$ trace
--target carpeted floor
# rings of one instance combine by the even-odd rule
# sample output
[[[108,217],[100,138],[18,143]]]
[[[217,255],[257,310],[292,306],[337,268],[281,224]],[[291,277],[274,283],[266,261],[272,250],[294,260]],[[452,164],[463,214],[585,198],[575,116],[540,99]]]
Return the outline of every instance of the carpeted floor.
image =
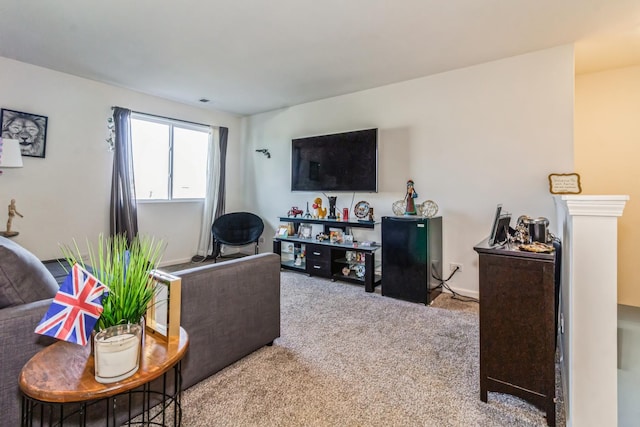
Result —
[[[213,426],[545,426],[544,413],[518,398],[490,392],[488,404],[479,400],[478,308],[476,303],[463,303],[441,294],[430,307],[383,297],[378,292],[369,294],[360,286],[310,277],[292,272],[282,272],[282,336],[270,347],[265,347],[184,392],[183,397],[183,426]],[[557,423],[564,425],[559,403]]]

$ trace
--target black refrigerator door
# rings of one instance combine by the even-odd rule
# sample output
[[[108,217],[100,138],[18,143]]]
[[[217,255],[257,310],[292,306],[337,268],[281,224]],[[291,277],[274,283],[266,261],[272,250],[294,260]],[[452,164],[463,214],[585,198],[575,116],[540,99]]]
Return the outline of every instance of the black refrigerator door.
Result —
[[[392,217],[382,217],[382,295],[405,300],[427,304],[428,278],[427,258],[428,244],[428,220],[420,218]]]

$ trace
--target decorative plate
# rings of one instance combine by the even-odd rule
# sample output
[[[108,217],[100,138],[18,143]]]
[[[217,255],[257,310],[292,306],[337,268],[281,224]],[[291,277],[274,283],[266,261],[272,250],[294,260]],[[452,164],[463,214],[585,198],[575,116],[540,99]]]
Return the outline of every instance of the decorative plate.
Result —
[[[354,209],[354,213],[356,217],[361,219],[366,218],[369,212],[370,208],[369,203],[365,201],[360,201],[355,205]]]
[[[431,218],[435,216],[437,214],[438,210],[438,205],[434,202],[431,200],[427,200],[421,204],[417,207],[420,215],[423,217],[427,218]]]
[[[357,277],[362,278],[365,276],[365,266],[361,264],[355,266],[355,273]]]

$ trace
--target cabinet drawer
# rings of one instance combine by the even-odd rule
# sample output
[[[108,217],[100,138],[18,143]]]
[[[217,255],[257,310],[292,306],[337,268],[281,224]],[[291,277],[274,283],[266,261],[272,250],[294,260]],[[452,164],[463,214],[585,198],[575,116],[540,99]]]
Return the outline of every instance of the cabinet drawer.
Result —
[[[306,257],[310,260],[317,260],[330,261],[330,250],[331,250],[328,246],[312,245],[307,245],[306,252]]]
[[[307,259],[307,263],[306,270],[309,275],[325,277],[331,277],[331,266],[330,262],[310,259]]]

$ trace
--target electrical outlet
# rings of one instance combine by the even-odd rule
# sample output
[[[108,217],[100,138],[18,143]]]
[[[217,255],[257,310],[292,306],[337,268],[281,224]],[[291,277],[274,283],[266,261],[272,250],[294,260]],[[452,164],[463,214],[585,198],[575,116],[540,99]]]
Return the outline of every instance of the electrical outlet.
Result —
[[[458,263],[450,263],[450,271],[452,272],[456,270],[456,267],[458,273],[462,272],[463,268],[462,264]]]

